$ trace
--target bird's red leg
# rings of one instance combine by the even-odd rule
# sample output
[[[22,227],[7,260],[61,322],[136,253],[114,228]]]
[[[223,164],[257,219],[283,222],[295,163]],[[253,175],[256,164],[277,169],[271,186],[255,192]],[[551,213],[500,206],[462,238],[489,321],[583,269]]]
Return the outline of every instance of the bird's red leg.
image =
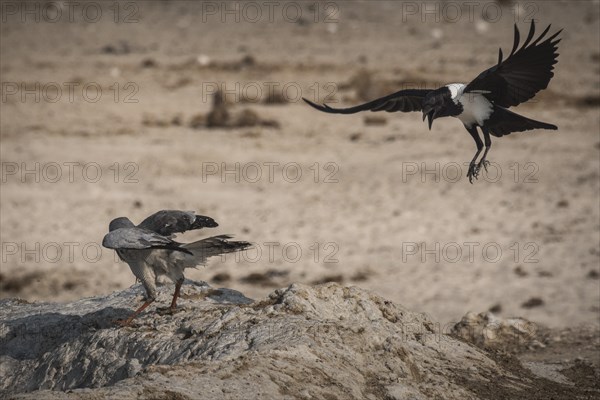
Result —
[[[170,306],[170,310],[171,312],[175,312],[177,299],[179,296],[181,285],[182,287],[183,280],[181,280],[176,282],[175,291],[173,297],[172,302]]]
[[[125,320],[118,320],[114,322],[117,324],[123,326],[129,326],[134,318],[136,317],[155,300],[153,299],[149,299],[151,300],[146,300],[130,317]]]

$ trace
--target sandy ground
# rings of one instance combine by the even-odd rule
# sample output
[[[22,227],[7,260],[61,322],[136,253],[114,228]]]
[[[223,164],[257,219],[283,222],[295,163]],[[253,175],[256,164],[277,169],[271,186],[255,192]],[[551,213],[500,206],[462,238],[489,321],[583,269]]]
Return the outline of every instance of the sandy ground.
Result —
[[[492,310],[503,317],[520,316],[552,328],[598,327],[600,310],[599,111],[600,86],[599,7],[597,2],[534,2],[502,8],[491,2],[486,22],[482,5],[469,11],[462,2],[416,4],[416,9],[391,1],[280,4],[271,17],[266,6],[257,3],[263,15],[255,21],[253,10],[236,9],[234,3],[173,2],[125,2],[116,10],[107,3],[93,3],[103,12],[94,21],[85,1],[69,15],[39,2],[40,23],[20,14],[20,2],[3,11],[1,38],[2,109],[1,114],[1,297],[63,301],[109,292],[135,283],[128,267],[99,245],[111,219],[124,215],[136,222],[162,208],[193,210],[218,220],[219,228],[179,236],[182,242],[225,232],[255,243],[257,251],[213,261],[206,267],[189,272],[188,277],[239,290],[256,299],[292,282],[314,283],[332,280],[362,286],[417,311],[425,312],[444,327],[469,311]],[[466,82],[496,62],[500,45],[507,55],[513,42],[513,22],[526,34],[531,15],[543,27],[564,28],[556,74],[548,90],[517,110],[526,116],[558,125],[560,130],[519,133],[495,140],[489,158],[494,164],[488,175],[471,185],[463,175],[476,147],[457,119],[436,120],[430,133],[420,114],[374,114],[335,116],[318,113],[300,101],[300,97],[349,105],[409,86],[433,87],[458,81]],[[226,90],[231,114],[247,109],[277,125],[230,128],[191,127],[211,109],[212,94],[217,86]],[[459,18],[448,4],[463,5]],[[438,6],[440,19],[425,12]]]

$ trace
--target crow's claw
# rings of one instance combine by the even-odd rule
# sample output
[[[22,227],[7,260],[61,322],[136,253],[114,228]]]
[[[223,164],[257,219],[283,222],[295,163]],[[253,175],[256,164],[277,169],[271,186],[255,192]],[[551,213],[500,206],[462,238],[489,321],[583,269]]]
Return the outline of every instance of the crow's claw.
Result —
[[[478,179],[479,171],[479,166],[473,162],[471,163],[470,163],[467,175],[468,178],[470,183],[473,184],[473,178]]]
[[[485,159],[483,159],[478,163],[477,168],[478,172],[480,171],[483,166],[487,174],[488,170],[487,168],[490,164],[490,162]]]

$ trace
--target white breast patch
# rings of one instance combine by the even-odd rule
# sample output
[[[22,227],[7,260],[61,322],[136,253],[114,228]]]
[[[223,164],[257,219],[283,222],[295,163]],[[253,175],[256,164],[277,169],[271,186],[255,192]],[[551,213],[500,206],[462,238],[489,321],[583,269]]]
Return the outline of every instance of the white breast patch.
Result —
[[[466,85],[461,83],[454,83],[452,84],[446,85],[450,91],[452,100],[457,104],[460,97],[462,96],[464,88],[466,87]]]
[[[460,97],[459,101],[463,108],[463,112],[456,117],[461,120],[465,126],[470,127],[474,124],[483,125],[493,112],[493,105],[484,95],[477,93],[468,93]]]
[[[463,124],[469,128],[475,124],[482,125],[489,118],[493,111],[493,105],[486,97],[481,94],[481,91],[471,93],[471,92],[464,94],[465,85],[460,83],[448,84],[447,86],[451,93],[452,100],[457,104],[460,103],[463,108],[463,112],[455,117],[463,122]]]

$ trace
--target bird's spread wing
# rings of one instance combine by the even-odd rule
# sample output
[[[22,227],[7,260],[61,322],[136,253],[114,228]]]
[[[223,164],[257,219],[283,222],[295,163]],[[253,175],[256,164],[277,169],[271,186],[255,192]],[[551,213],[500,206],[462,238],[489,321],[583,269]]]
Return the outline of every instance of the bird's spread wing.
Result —
[[[171,253],[169,257],[171,262],[177,264],[183,268],[191,268],[205,264],[208,258],[219,255],[243,250],[252,247],[251,243],[243,241],[229,241],[232,237],[228,235],[220,235],[203,239],[192,243],[184,244],[182,247],[190,253],[185,254],[177,253]]]
[[[353,107],[339,109],[324,105],[318,105],[306,99],[302,99],[316,109],[327,113],[346,114],[351,114],[363,111],[381,111],[394,112],[398,111],[403,112],[422,111],[422,106],[423,98],[432,90],[422,89],[410,89],[400,91],[364,104]]]
[[[195,214],[194,212],[181,211],[175,210],[162,210],[148,217],[139,224],[138,227],[152,231],[164,236],[170,236],[177,233],[208,227],[216,227],[218,225],[212,218]]]
[[[509,107],[514,106],[533,98],[538,91],[546,89],[550,80],[554,75],[553,70],[558,58],[557,45],[561,39],[555,39],[563,31],[561,30],[542,41],[550,29],[550,24],[539,37],[532,42],[535,32],[535,25],[532,19],[530,31],[523,45],[519,49],[520,35],[517,27],[515,24],[515,35],[513,48],[507,59],[503,60],[502,50],[500,48],[498,63],[481,74],[466,86],[464,92],[480,92],[491,101],[503,107]]]
[[[132,249],[136,250],[151,249],[165,249],[184,252],[190,254],[192,253],[181,246],[181,244],[157,233],[147,230],[133,227],[135,228],[120,228],[112,231],[105,235],[102,245],[107,248],[118,250],[121,249]]]

